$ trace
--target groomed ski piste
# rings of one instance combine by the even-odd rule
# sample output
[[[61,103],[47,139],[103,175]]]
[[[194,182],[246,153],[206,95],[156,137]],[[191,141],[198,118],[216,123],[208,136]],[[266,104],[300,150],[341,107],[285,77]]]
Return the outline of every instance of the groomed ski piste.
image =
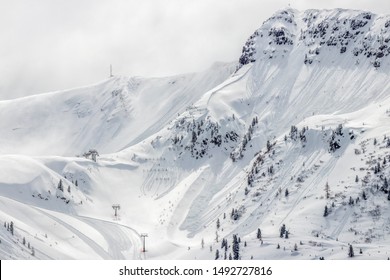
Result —
[[[287,9],[276,12],[250,37],[238,62],[214,64],[204,72],[160,78],[116,77],[82,88],[42,94],[0,102],[0,259],[277,259],[388,259],[390,255],[390,188],[387,183],[390,178],[390,59],[390,16],[343,9],[299,11]],[[88,151],[98,151],[95,162]],[[116,217],[112,206],[118,204],[120,208]],[[240,240],[239,246],[233,246],[234,235]],[[142,237],[147,233],[145,253]]]

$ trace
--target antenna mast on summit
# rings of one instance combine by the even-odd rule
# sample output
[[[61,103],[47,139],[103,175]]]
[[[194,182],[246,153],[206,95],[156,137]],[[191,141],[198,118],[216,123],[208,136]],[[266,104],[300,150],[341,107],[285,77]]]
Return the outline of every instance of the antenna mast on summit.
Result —
[[[112,65],[110,63],[110,77],[113,77],[112,70]]]

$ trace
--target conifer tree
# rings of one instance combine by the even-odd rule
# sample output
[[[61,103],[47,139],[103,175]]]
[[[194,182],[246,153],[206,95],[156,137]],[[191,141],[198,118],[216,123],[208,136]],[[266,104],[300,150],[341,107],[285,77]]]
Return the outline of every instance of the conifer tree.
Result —
[[[352,246],[350,243],[349,247],[348,256],[350,257],[354,257],[354,251]]]
[[[325,187],[326,199],[329,199],[330,197],[330,187],[328,183],[327,181]]]
[[[271,149],[272,147],[272,146],[269,140],[267,140],[266,146],[267,148],[268,153]]]
[[[280,237],[283,238],[286,231],[286,227],[284,223],[280,229]]]
[[[325,205],[324,213],[323,216],[326,217],[328,216],[328,207]]]
[[[62,180],[61,178],[58,184],[58,187],[57,188],[61,191],[63,192],[64,190]]]
[[[237,235],[233,235],[233,258],[234,260],[238,260],[240,256],[239,253],[239,243]]]
[[[260,228],[258,228],[257,233],[257,239],[261,240],[262,238],[262,234]]]
[[[219,259],[220,255],[219,256],[219,251],[220,250],[216,249],[216,253],[215,260]]]

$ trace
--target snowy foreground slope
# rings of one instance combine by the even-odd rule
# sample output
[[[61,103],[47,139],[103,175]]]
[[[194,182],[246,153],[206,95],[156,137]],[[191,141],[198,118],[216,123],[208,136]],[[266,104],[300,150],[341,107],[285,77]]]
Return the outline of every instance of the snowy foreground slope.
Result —
[[[386,259],[390,257],[390,137],[390,16],[381,16],[359,11],[339,10],[299,12],[289,9],[278,12],[261,26],[247,41],[237,64],[216,64],[204,73],[152,79],[116,77],[90,87],[0,102],[0,220],[4,226],[0,230],[0,259],[190,259],[240,258],[245,259],[347,259],[352,245],[355,259]],[[90,149],[96,149],[100,154],[95,161],[81,156]],[[147,253],[142,253],[142,233],[147,233]],[[114,217],[113,204],[120,204],[119,217]],[[233,238],[242,241],[233,247]]]

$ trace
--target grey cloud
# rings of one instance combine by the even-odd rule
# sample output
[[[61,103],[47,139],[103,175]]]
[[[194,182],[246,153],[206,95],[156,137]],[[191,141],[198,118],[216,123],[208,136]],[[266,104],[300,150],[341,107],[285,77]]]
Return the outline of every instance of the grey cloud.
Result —
[[[109,63],[114,65],[114,73],[124,75],[161,76],[203,70],[216,61],[233,61],[238,59],[242,46],[249,35],[277,10],[285,7],[290,3],[292,7],[302,10],[309,8],[333,8],[337,7],[369,10],[379,13],[390,13],[390,3],[385,1],[345,1],[268,0],[264,1],[254,0],[125,0],[35,0],[0,0],[0,100],[32,94],[81,86],[100,81],[108,76]]]

